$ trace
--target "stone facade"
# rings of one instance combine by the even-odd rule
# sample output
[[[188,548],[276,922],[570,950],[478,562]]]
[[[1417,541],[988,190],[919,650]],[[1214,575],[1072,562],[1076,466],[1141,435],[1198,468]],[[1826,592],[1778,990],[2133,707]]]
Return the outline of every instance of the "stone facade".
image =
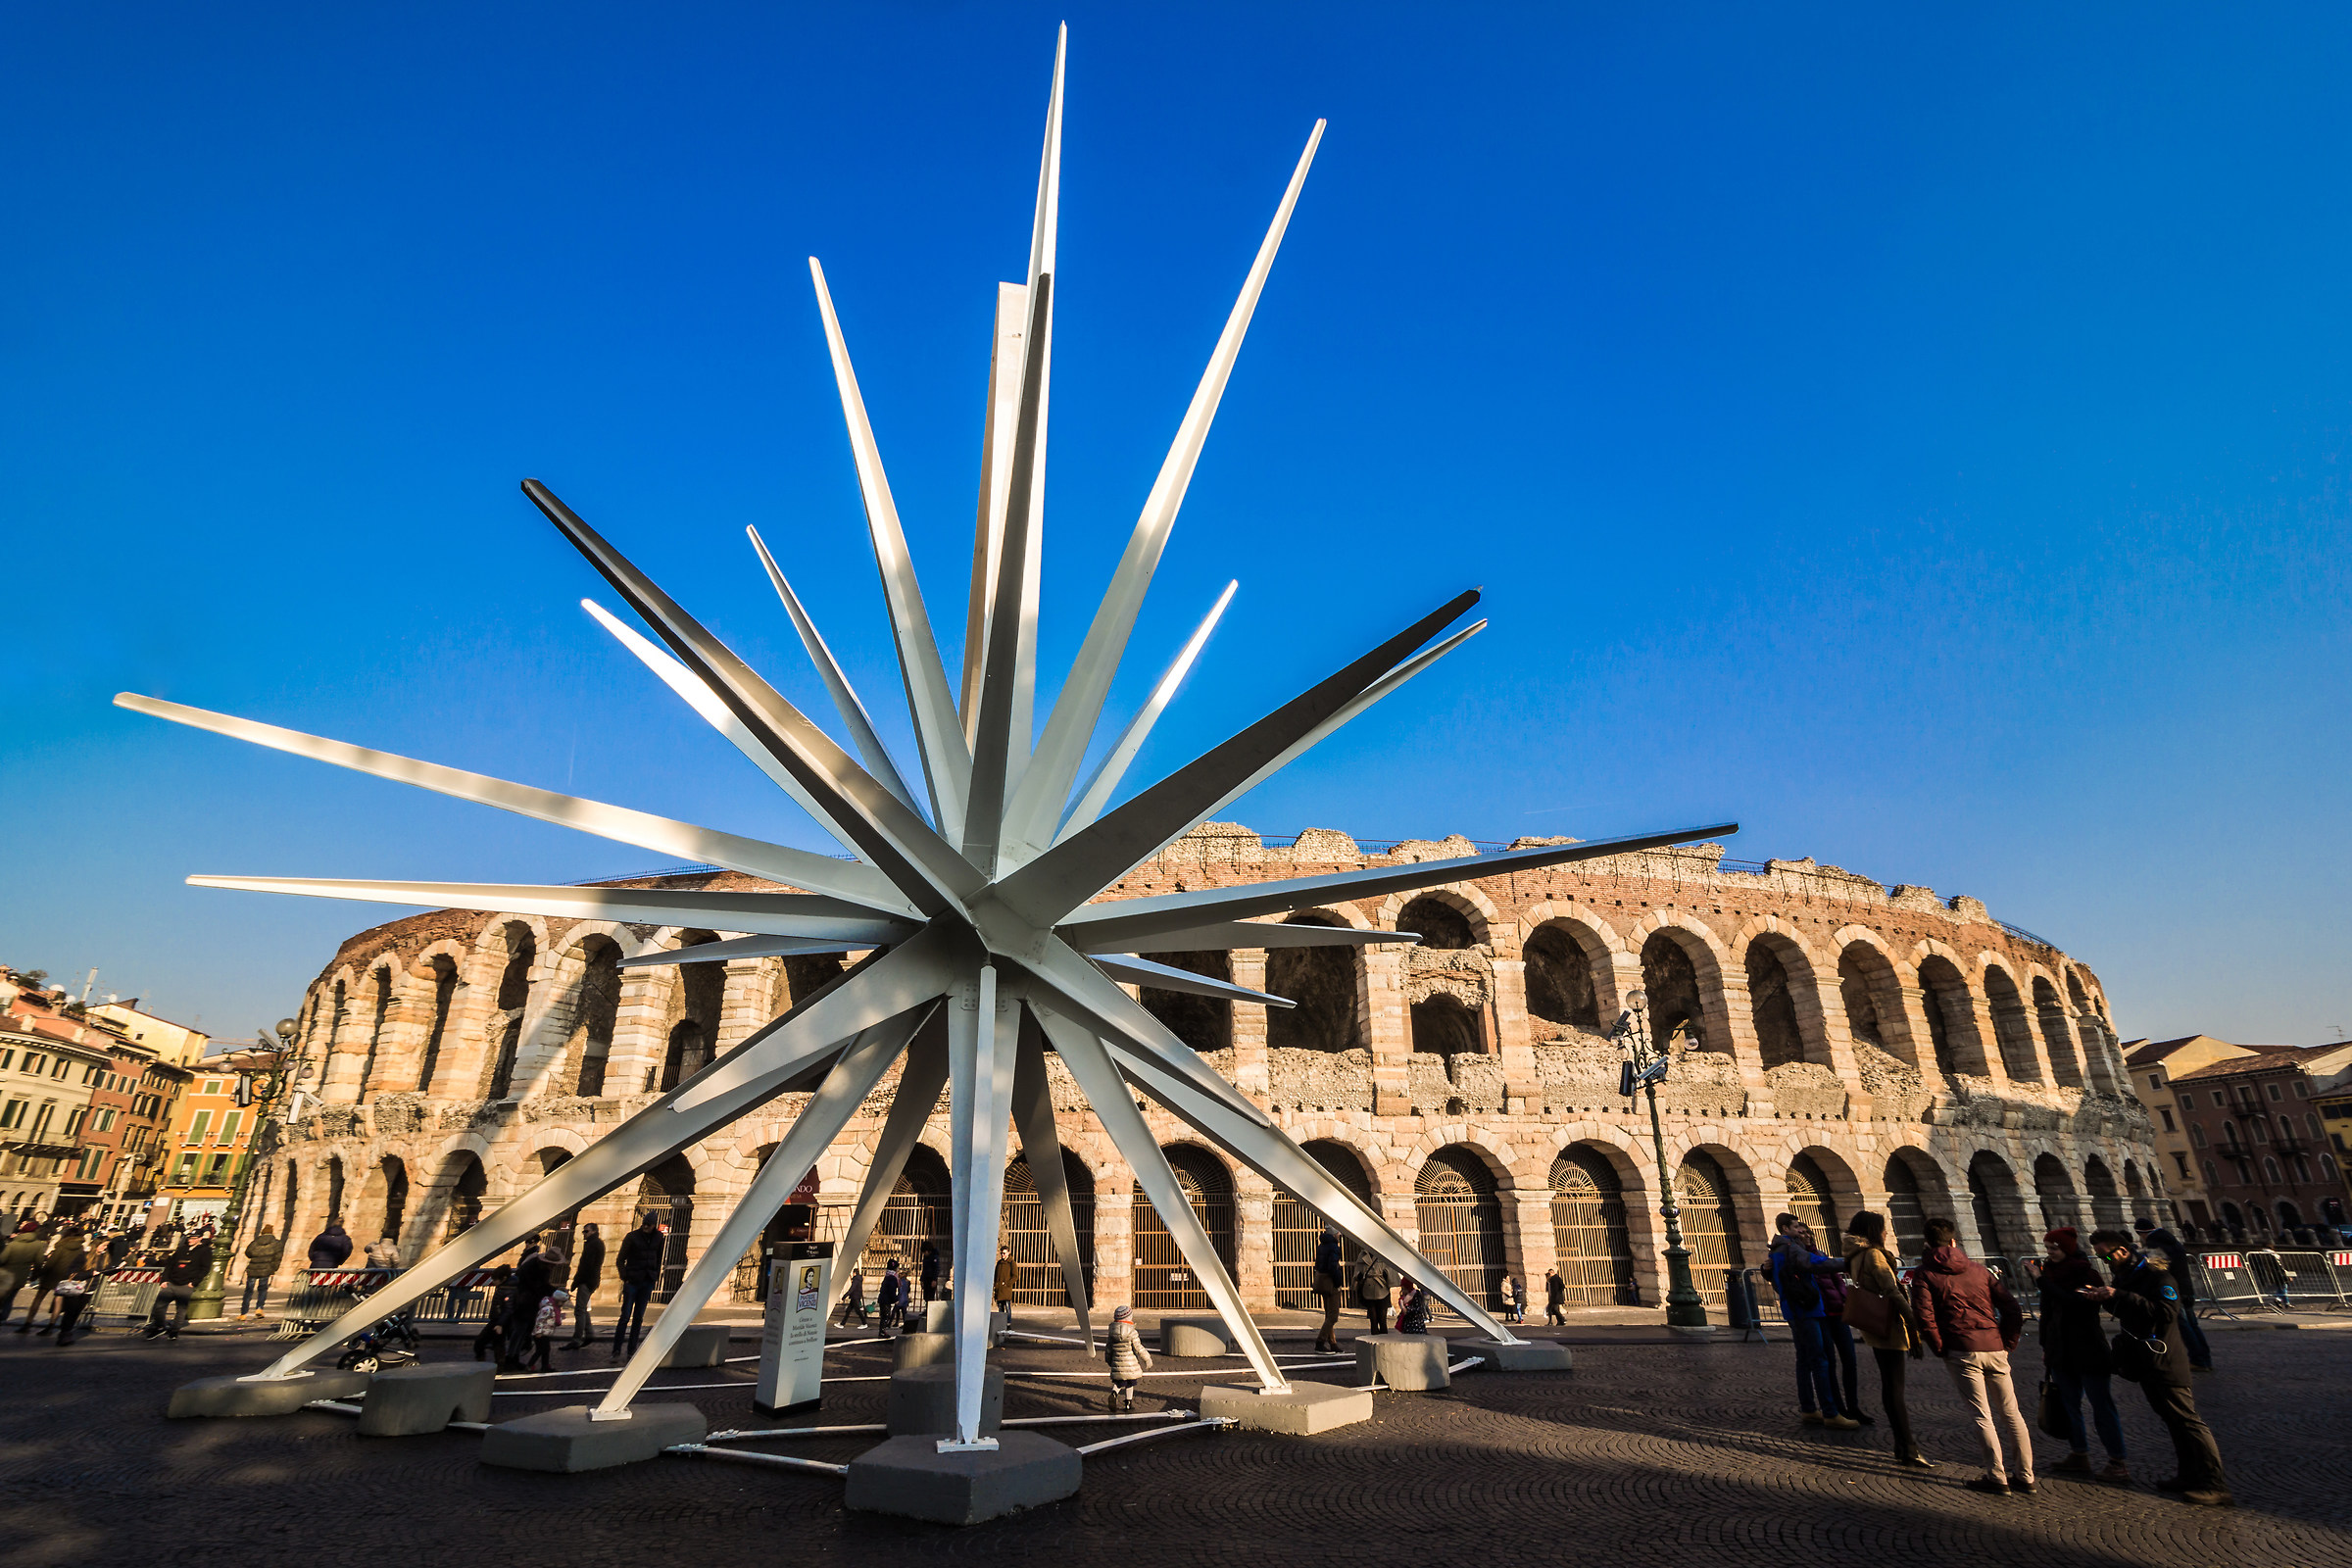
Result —
[[[2035,1251],[2045,1223],[2154,1205],[2163,1193],[2147,1113],[2132,1095],[2099,981],[2066,955],[1991,919],[1982,905],[1801,860],[1735,865],[1707,845],[1460,881],[1441,890],[1304,910],[1290,919],[1421,932],[1422,945],[1159,956],[1300,1003],[1287,1010],[1146,991],[1145,1003],[1413,1238],[1445,1212],[1486,1267],[1536,1282],[1563,1251],[1615,1250],[1618,1300],[1661,1299],[1659,1186],[1645,1110],[1619,1098],[1613,1025],[1637,986],[1677,1057],[1659,1096],[1669,1161],[1718,1190],[1714,1204],[1686,1197],[1686,1222],[1705,1232],[1713,1214],[1752,1264],[1785,1205],[1889,1211],[1904,1232],[1923,1214],[1950,1214],[1978,1253]],[[581,1149],[838,971],[841,959],[768,959],[614,971],[615,959],[710,939],[711,932],[438,910],[356,935],[308,991],[301,1047],[321,1064],[324,1102],[293,1125],[252,1206],[304,1242],[335,1208],[363,1243],[391,1221],[410,1259]],[[1271,844],[1239,826],[1207,823],[1103,895],[1126,898],[1474,854],[1468,840],[1405,842],[1375,853],[1330,830]],[[1229,1217],[1237,1281],[1253,1307],[1277,1305],[1282,1197],[1154,1108],[1152,1126]],[[1134,1295],[1134,1179],[1054,1061],[1064,1146],[1092,1195],[1095,1294],[1106,1305]],[[692,1231],[710,1234],[806,1099],[791,1095],[657,1172],[660,1192],[692,1191]],[[847,1215],[880,1129],[889,1083],[817,1167],[820,1235]],[[643,1200],[636,1184],[582,1211],[613,1235]],[[757,887],[735,872],[708,872],[627,885]],[[949,1127],[936,1115],[925,1144],[944,1163]]]

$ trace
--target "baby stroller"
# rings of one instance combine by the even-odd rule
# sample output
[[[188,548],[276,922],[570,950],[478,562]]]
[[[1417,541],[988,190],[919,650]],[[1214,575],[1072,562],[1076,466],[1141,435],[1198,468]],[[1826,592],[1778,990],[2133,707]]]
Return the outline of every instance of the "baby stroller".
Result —
[[[411,1311],[406,1309],[390,1314],[349,1340],[337,1362],[338,1368],[371,1373],[385,1368],[408,1364],[418,1360],[421,1345]]]

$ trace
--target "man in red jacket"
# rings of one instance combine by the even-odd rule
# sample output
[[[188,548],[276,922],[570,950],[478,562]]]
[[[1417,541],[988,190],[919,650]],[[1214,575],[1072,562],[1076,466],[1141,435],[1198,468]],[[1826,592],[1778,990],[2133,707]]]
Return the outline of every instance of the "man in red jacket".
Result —
[[[2003,1285],[1958,1248],[1956,1226],[1947,1218],[1927,1223],[1928,1256],[1912,1274],[1912,1305],[1928,1348],[1943,1359],[1976,1419],[1985,1456],[1985,1475],[1968,1484],[1971,1490],[1988,1494],[2033,1494],[2036,1491],[2031,1430],[2016,1400],[2008,1359],[2022,1333],[2023,1313]],[[2004,1464],[2000,1431],[2006,1427],[2017,1455],[2014,1475]]]

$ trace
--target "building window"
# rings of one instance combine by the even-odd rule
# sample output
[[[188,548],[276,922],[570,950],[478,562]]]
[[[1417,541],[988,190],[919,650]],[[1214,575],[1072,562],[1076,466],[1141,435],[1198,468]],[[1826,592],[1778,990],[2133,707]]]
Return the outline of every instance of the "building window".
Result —
[[[2159,1113],[2162,1119],[2165,1131],[2169,1133],[2178,1132],[2170,1108],[2159,1106]]]
[[[2297,1099],[2308,1099],[2308,1084],[2304,1081],[2299,1079],[2294,1082],[2294,1093]]]
[[[212,1112],[208,1109],[196,1111],[192,1121],[188,1137],[190,1142],[201,1142],[205,1140],[211,1124]]]
[[[57,1061],[51,1072],[51,1078],[61,1081],[67,1077],[73,1064],[71,1060],[61,1057]]]
[[[64,1139],[71,1140],[78,1135],[87,1116],[88,1106],[79,1106],[70,1112],[63,1134]]]
[[[0,1070],[5,1070],[13,1065],[15,1053],[13,1049],[0,1050]]]
[[[2328,1182],[2336,1181],[2338,1168],[2334,1159],[2329,1155],[2323,1153],[2320,1158],[2320,1164],[2323,1180]]]
[[[209,1079],[204,1081],[200,1094],[207,1096],[213,1096],[220,1093],[221,1079]]]
[[[2312,1137],[2316,1140],[2325,1138],[2324,1130],[2320,1118],[2316,1112],[2306,1112],[2306,1121]]]
[[[20,1099],[8,1102],[5,1110],[0,1110],[0,1130],[14,1129],[22,1125],[29,1102]]]
[[[2220,1184],[2216,1165],[2209,1160],[2204,1162],[2203,1167],[2208,1188],[2218,1188]]]
[[[2280,1172],[2278,1164],[2276,1158],[2271,1156],[2265,1156],[2263,1160],[2263,1167],[2266,1179],[2273,1184],[2278,1183],[2280,1178]]]
[[[233,1144],[237,1135],[242,1116],[241,1110],[231,1110],[226,1114],[220,1130],[220,1141],[225,1144]]]
[[[187,1185],[192,1179],[198,1155],[191,1152],[182,1154],[173,1182],[177,1185]]]
[[[2160,1090],[2162,1086],[2162,1079],[2160,1074],[2152,1074],[2149,1079],[2150,1090]]]
[[[37,1054],[28,1053],[24,1059],[23,1070],[27,1074],[37,1076],[42,1070],[47,1058]]]
[[[2216,1089],[2212,1094],[2213,1102],[2216,1107],[2226,1107],[2228,1102],[2225,1093]]]
[[[2276,1081],[2266,1085],[2270,1101],[2276,1102],[2281,1101],[2282,1097],[2280,1087]]]
[[[2192,1179],[2188,1158],[2185,1153],[2175,1152],[2172,1155],[2177,1165],[2180,1178],[2185,1182]]]

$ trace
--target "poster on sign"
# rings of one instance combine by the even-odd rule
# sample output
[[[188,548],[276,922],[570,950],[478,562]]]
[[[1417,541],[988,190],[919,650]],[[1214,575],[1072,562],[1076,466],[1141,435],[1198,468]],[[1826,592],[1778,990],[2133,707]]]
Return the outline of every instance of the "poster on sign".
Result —
[[[825,1306],[833,1248],[831,1243],[794,1242],[770,1260],[767,1301],[754,1399],[754,1409],[763,1418],[812,1409],[821,1404],[826,1314]]]

